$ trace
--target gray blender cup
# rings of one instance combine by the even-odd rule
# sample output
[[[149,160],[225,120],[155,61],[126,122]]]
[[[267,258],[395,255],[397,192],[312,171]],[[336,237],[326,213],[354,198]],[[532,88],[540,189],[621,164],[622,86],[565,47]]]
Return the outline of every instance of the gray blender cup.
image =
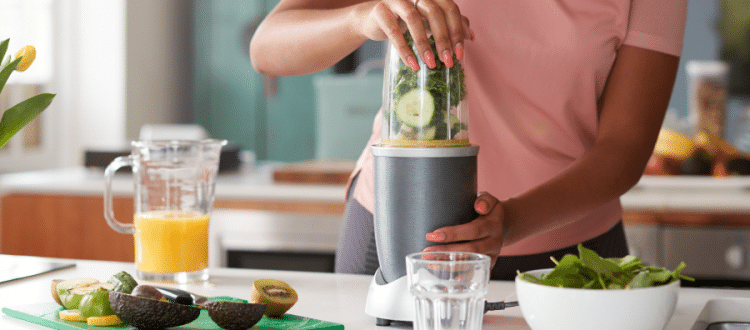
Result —
[[[438,148],[394,148],[371,146],[374,157],[374,189],[375,193],[374,222],[376,243],[381,272],[386,282],[391,282],[406,275],[405,256],[420,251],[432,244],[425,239],[426,234],[442,227],[462,224],[472,221],[477,215],[472,208],[477,195],[477,187],[476,158],[479,146]]]

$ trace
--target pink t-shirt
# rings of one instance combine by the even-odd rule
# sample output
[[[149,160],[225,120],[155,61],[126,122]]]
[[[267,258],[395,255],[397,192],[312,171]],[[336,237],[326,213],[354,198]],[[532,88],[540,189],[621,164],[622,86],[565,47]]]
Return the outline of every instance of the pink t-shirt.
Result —
[[[499,1],[456,0],[463,14],[469,18],[477,39],[465,42],[465,71],[469,109],[470,143],[480,146],[478,161],[478,191],[487,191],[501,200],[518,195],[543,183],[559,174],[593,147],[598,128],[597,101],[601,95],[619,47],[625,44],[678,56],[681,52],[687,5],[687,0],[552,0],[530,1],[519,0]],[[502,255],[520,255],[546,252],[572,245],[600,235],[613,227],[623,217],[619,198],[588,212],[575,221],[561,228],[529,238],[503,248]],[[360,173],[353,195],[367,210],[373,210],[372,155],[368,146],[360,157],[354,174]],[[382,119],[379,113],[375,119],[369,146],[380,142]]]

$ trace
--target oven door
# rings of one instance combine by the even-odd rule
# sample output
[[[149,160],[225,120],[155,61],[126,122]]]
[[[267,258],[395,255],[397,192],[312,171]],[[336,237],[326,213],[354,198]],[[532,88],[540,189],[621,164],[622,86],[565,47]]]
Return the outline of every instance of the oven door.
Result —
[[[300,214],[250,210],[219,209],[212,211],[209,236],[209,263],[211,267],[224,267],[327,272],[333,272],[333,262],[341,220],[341,216]]]

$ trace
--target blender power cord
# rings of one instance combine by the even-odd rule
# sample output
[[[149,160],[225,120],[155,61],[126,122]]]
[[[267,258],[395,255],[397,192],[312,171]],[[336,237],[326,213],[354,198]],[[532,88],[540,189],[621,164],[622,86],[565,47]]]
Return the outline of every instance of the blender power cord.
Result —
[[[519,305],[518,301],[514,301],[506,302],[502,301],[500,302],[485,302],[484,313],[487,313],[488,311],[503,310],[507,308],[514,307],[518,306]]]

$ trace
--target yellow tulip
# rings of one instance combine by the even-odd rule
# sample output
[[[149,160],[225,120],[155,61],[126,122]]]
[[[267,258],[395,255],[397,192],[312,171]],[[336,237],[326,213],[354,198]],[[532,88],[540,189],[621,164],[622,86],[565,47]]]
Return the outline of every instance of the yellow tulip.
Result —
[[[22,60],[17,65],[15,70],[21,72],[22,72],[29,68],[34,60],[36,55],[36,51],[34,47],[30,45],[28,45],[19,50],[15,55],[15,60],[19,57],[23,56]]]

